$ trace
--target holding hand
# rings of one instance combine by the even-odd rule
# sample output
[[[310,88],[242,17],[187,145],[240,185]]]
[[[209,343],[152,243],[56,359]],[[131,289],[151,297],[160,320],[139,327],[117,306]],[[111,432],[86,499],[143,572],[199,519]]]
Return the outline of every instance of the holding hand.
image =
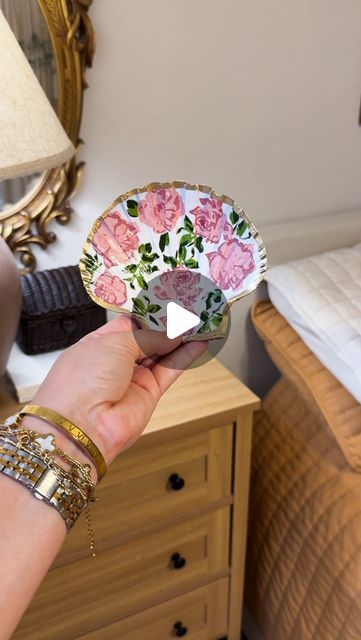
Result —
[[[68,418],[83,430],[97,445],[108,464],[123,450],[131,445],[139,436],[148,422],[162,394],[179,376],[185,369],[205,351],[208,342],[189,342],[183,345],[180,338],[169,340],[163,332],[133,329],[130,318],[119,316],[68,349],[59,357],[33,400],[34,404],[42,405],[54,410]],[[142,344],[147,354],[152,354],[152,359],[146,357],[138,343]]]

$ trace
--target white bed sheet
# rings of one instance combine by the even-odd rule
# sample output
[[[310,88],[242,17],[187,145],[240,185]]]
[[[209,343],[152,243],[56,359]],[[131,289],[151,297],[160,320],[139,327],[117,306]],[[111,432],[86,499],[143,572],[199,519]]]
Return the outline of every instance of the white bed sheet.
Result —
[[[361,403],[361,243],[352,247],[332,251],[274,267],[266,275],[270,299],[276,308],[284,317],[323,364],[344,386],[357,400]]]

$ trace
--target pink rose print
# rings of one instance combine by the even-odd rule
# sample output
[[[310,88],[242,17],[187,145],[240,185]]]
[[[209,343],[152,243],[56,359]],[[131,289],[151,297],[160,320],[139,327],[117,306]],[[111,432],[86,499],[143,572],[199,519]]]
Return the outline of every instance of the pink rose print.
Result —
[[[99,276],[95,283],[94,292],[97,297],[110,304],[120,306],[124,304],[127,300],[126,285],[118,276],[112,274],[108,271],[106,271]]]
[[[237,240],[228,240],[219,246],[218,251],[207,254],[210,270],[210,275],[213,280],[222,290],[226,290],[230,288],[234,290],[238,289],[247,276],[255,269],[252,247]]]
[[[189,212],[194,214],[195,220],[194,228],[196,235],[201,236],[210,242],[215,243],[219,242],[223,232],[225,239],[231,238],[232,228],[228,221],[222,209],[222,203],[218,198],[212,197],[210,198],[200,198],[200,202],[202,206],[197,206]]]
[[[154,286],[154,292],[157,298],[163,300],[171,300],[181,302],[185,308],[192,311],[192,305],[196,302],[203,291],[201,287],[197,286],[200,282],[201,277],[199,273],[195,273],[187,269],[182,264],[175,269],[163,272],[160,277],[161,285]]]
[[[133,222],[128,222],[121,218],[119,212],[113,211],[105,217],[94,234],[92,244],[96,252],[103,257],[104,265],[108,267],[114,266],[120,263],[126,263],[133,258],[135,252],[139,246],[138,229],[137,225]]]
[[[156,191],[147,192],[143,200],[139,203],[138,210],[140,220],[144,223],[152,228],[156,233],[161,233],[172,230],[179,217],[184,215],[185,211],[183,202],[177,191],[173,187],[168,189],[160,189]]]

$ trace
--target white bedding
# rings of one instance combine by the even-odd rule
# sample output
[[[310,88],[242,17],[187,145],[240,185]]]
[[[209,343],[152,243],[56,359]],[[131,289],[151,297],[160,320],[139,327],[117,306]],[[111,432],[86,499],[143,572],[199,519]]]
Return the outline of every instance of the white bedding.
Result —
[[[353,247],[332,251],[277,266],[269,270],[266,276],[271,301],[274,305],[324,365],[345,387],[357,400],[361,403],[361,243]]]

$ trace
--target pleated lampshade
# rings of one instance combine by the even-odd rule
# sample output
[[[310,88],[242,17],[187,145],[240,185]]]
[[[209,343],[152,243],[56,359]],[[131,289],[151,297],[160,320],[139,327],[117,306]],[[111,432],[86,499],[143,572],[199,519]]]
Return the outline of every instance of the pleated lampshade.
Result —
[[[0,9],[0,180],[27,175],[32,173],[39,172],[58,166],[70,159],[75,151],[46,95],[39,83],[3,14]]]

